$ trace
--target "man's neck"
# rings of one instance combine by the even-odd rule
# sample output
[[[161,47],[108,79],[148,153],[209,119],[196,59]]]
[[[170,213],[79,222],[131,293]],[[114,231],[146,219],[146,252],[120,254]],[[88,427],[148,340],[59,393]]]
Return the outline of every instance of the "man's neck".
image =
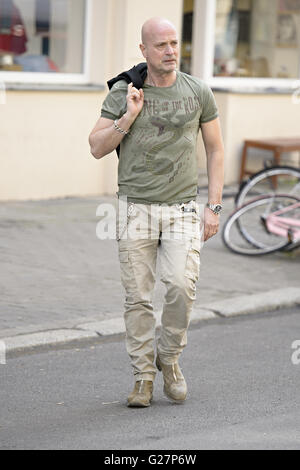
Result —
[[[172,73],[158,74],[154,74],[148,67],[148,73],[146,78],[145,83],[152,86],[161,87],[168,87],[173,85],[176,80],[177,75],[176,71],[170,72]]]

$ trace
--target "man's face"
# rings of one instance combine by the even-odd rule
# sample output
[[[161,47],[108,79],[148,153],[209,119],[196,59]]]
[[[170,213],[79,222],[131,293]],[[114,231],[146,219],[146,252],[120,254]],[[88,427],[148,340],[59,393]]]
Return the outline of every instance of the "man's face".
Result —
[[[176,70],[178,62],[179,50],[178,38],[176,32],[173,28],[164,26],[148,35],[146,43],[141,45],[141,50],[151,68],[158,73],[170,73]]]

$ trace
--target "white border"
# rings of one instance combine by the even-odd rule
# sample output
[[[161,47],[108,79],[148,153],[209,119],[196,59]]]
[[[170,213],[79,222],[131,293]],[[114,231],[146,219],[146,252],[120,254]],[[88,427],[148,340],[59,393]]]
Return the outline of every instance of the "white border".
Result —
[[[85,84],[89,83],[89,75],[90,59],[89,55],[90,51],[90,29],[92,9],[91,0],[86,0],[85,15],[84,36],[83,59],[83,73],[71,74],[73,73],[50,73],[28,72],[24,72],[0,71],[0,81],[8,83],[31,83],[36,84],[40,83],[45,84]]]
[[[299,66],[299,78],[295,79],[259,78],[223,77],[213,77],[213,70],[214,54],[215,40],[214,42],[215,34],[216,0],[195,0],[193,29],[194,33],[193,40],[193,51],[194,49],[192,70],[194,75],[198,76],[204,80],[213,88],[221,88],[226,90],[245,91],[252,92],[266,90],[270,91],[274,90],[287,91],[294,89],[299,89],[300,85],[300,63]]]

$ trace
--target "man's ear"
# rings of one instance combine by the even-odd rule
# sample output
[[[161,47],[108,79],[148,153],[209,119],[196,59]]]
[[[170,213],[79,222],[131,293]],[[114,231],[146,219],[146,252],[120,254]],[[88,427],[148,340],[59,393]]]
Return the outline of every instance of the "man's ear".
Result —
[[[144,58],[147,58],[146,49],[145,45],[144,44],[140,44],[139,46],[141,51]]]

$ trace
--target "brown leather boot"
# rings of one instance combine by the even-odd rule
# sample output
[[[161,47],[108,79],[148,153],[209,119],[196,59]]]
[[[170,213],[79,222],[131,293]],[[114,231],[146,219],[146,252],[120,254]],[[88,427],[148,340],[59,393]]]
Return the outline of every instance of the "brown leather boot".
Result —
[[[186,382],[183,375],[178,363],[170,364],[172,365],[162,363],[158,355],[157,354],[156,365],[159,371],[162,371],[163,375],[164,383],[164,392],[166,396],[177,403],[181,403],[185,401],[187,394],[187,387]]]
[[[135,386],[133,392],[128,396],[127,403],[128,407],[146,407],[150,406],[151,400],[152,402],[153,392],[153,382],[148,380],[147,380],[136,381]]]

